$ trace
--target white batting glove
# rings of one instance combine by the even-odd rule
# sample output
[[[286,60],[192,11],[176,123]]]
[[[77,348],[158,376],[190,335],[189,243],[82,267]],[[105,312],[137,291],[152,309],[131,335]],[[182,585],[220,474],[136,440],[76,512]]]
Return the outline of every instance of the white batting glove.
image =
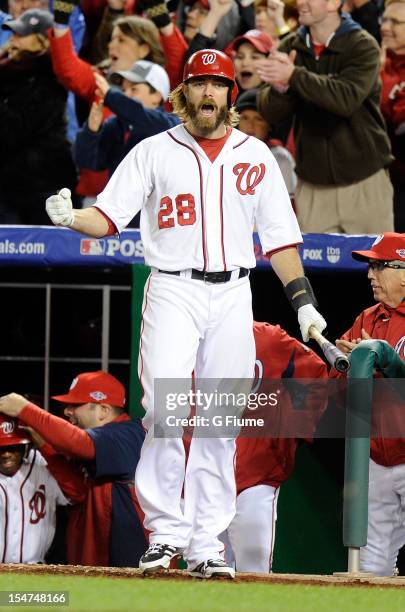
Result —
[[[56,225],[70,227],[74,221],[74,216],[70,190],[67,187],[60,190],[58,194],[51,196],[46,200],[46,211],[52,222]]]
[[[309,335],[308,333],[309,329],[312,325],[321,333],[326,328],[327,324],[325,320],[322,315],[318,312],[312,304],[307,304],[299,307],[297,314],[301,332],[304,343],[309,341]]]

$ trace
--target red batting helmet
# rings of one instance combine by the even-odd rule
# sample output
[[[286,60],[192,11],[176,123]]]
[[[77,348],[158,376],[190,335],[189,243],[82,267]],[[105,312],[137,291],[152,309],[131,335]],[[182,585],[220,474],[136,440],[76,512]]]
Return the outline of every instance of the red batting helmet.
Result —
[[[230,100],[233,106],[236,100],[238,92],[234,65],[232,59],[223,52],[215,49],[204,49],[194,53],[185,64],[183,74],[183,82],[185,83],[192,78],[204,76],[212,76],[221,77],[229,81],[232,87],[231,91]]]
[[[7,446],[17,445],[22,444],[29,444],[31,441],[27,434],[24,430],[20,428],[18,420],[14,418],[4,415],[0,414],[0,447]]]

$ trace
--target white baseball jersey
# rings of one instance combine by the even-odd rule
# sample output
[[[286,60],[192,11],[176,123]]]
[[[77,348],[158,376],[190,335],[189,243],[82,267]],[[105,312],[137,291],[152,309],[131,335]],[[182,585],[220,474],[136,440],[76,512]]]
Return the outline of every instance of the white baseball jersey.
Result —
[[[182,125],[142,141],[124,159],[94,204],[113,221],[120,232],[141,209],[141,233],[145,250],[145,262],[154,268],[145,288],[140,343],[139,376],[144,392],[142,403],[146,413],[143,422],[147,433],[136,472],[136,487],[140,504],[145,514],[145,527],[150,531],[150,543],[166,543],[182,549],[190,570],[204,560],[218,558],[224,546],[217,537],[228,526],[234,515],[236,492],[234,473],[235,439],[229,435],[215,438],[193,437],[186,468],[182,431],[168,438],[154,437],[154,427],[160,424],[162,403],[155,398],[155,380],[182,381],[186,390],[191,387],[191,374],[194,369],[196,380],[215,381],[208,384],[211,391],[216,380],[250,381],[253,376],[255,356],[250,285],[248,277],[241,275],[237,268],[254,268],[255,262],[252,233],[256,224],[264,252],[300,242],[302,237],[277,163],[265,144],[234,129],[213,163],[205,152]],[[209,272],[236,271],[227,282],[212,283],[163,272],[189,270],[193,268]],[[183,487],[185,491],[183,512],[180,503]]]
[[[45,555],[51,544],[55,533],[56,521],[55,509],[56,504],[65,505],[69,503],[56,481],[47,468],[46,461],[38,451],[32,449],[15,475],[9,477],[0,472],[0,563],[32,563],[43,562]]]
[[[116,170],[105,189],[98,197],[95,205],[113,221],[120,232],[141,209],[141,232],[145,249],[145,262],[153,267],[171,271],[193,268],[213,272],[231,270],[239,267],[254,268],[256,263],[254,254],[252,232],[256,225],[264,253],[281,247],[302,242],[302,238],[278,164],[266,145],[257,139],[234,129],[215,161],[211,162],[204,151],[181,124],[172,129],[144,140],[131,150]]]

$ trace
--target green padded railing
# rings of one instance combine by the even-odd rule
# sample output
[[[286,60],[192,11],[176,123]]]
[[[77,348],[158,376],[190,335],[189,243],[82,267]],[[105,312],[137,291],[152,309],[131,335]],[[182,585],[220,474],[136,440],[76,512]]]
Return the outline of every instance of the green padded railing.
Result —
[[[348,387],[346,409],[345,479],[344,490],[343,521],[343,542],[346,547],[359,548],[367,544],[368,504],[370,435],[373,389],[373,373],[376,366],[386,378],[405,378],[405,364],[394,350],[385,340],[364,340],[352,352],[350,357],[351,367],[348,376]]]

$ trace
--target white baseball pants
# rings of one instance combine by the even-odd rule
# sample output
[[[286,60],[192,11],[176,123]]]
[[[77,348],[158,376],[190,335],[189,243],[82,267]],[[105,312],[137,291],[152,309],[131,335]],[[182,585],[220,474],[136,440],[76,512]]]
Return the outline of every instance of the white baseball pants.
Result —
[[[219,284],[207,284],[201,281],[152,271],[145,288],[139,362],[139,375],[144,391],[143,403],[146,413],[143,422],[148,432],[143,446],[135,480],[138,498],[145,515],[145,526],[150,532],[150,542],[169,544],[183,549],[190,569],[203,561],[219,557],[224,548],[217,536],[227,528],[234,515],[236,493],[234,471],[235,439],[231,438],[192,438],[186,469],[182,427],[178,428],[176,437],[154,438],[155,409],[162,413],[162,406],[155,406],[154,379],[184,380],[184,389],[191,387],[191,378],[193,370],[197,379],[240,379],[252,381],[255,357],[250,285],[247,277]],[[184,512],[181,508],[181,497],[184,486]],[[188,415],[189,407],[183,410]]]
[[[258,485],[244,490],[237,496],[236,505],[236,513],[227,530],[220,536],[225,545],[225,557],[228,563],[240,572],[271,573],[275,536],[275,530],[277,515],[277,505],[279,489],[268,485]]]
[[[390,576],[394,574],[399,549],[405,544],[405,464],[389,467],[382,466],[370,459],[369,474],[368,519],[368,530],[367,545],[360,549],[360,567],[361,571],[371,572],[380,576]]]

